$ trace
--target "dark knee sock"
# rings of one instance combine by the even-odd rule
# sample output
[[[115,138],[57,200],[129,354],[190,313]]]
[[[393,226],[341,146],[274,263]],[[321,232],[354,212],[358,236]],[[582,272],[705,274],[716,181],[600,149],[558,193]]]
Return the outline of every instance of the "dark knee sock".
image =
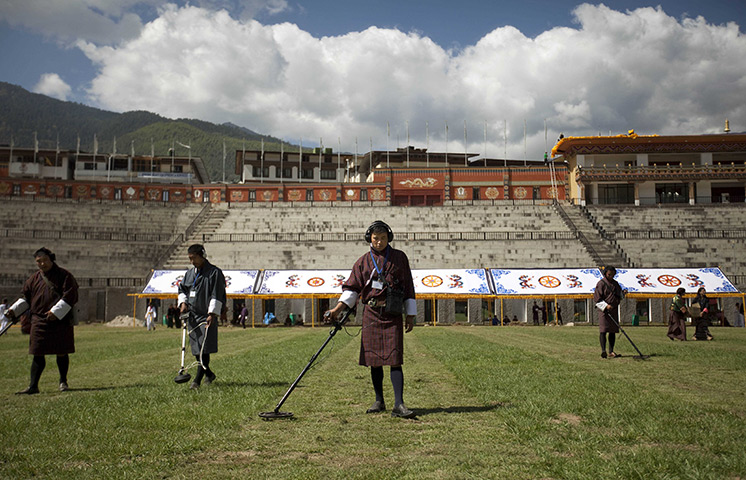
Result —
[[[62,356],[57,356],[56,359],[60,377],[60,383],[67,382],[67,375],[69,368],[69,355],[64,355]]]
[[[610,352],[614,352],[615,340],[616,334],[611,332],[609,334],[609,350]]]
[[[383,380],[384,376],[383,367],[371,367],[371,378],[375,394],[376,401],[384,402],[383,389]]]
[[[403,392],[404,380],[402,367],[391,367],[390,371],[390,375],[395,397],[395,407],[403,403]]]
[[[32,361],[30,375],[30,387],[34,388],[38,388],[38,384],[42,373],[46,365],[45,358],[42,354],[38,356],[34,356]]]
[[[208,354],[203,354],[202,357],[202,365],[206,374],[211,375],[213,374],[209,366],[210,362],[210,355]]]
[[[197,372],[193,381],[193,383],[195,383],[200,384],[205,373],[205,369],[203,367],[200,363],[197,367]],[[199,364],[199,362],[200,362],[200,356],[196,354],[195,358]]]
[[[602,332],[601,334],[600,332],[599,338],[601,347],[604,352],[606,351],[606,332]]]

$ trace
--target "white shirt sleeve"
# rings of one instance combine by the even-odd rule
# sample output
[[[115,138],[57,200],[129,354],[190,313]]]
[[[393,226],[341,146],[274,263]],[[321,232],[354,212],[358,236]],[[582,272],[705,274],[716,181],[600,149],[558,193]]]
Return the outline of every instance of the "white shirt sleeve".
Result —
[[[57,319],[61,319],[65,317],[69,313],[72,308],[73,307],[64,301],[65,300],[60,299],[51,309],[51,311]]]
[[[358,293],[350,290],[344,290],[338,301],[346,304],[349,308],[353,308],[356,306],[358,298]]]
[[[179,293],[178,296],[178,301],[177,306],[179,306],[183,303],[186,303],[188,298],[186,294],[182,293]]]
[[[8,309],[13,312],[16,318],[24,313],[30,308],[28,304],[24,298],[20,298]]]
[[[405,308],[405,314],[408,316],[416,316],[417,314],[417,308],[416,299],[411,298],[413,299],[406,299],[404,304]]]
[[[208,309],[208,314],[213,314],[219,317],[220,316],[223,304],[219,300],[215,299],[211,299]]]

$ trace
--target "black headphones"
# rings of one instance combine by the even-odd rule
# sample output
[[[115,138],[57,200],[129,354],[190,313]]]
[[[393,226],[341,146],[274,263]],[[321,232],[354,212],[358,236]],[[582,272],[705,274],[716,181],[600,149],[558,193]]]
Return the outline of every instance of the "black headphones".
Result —
[[[388,242],[391,242],[393,240],[394,236],[393,232],[389,225],[384,222],[380,220],[376,220],[369,226],[365,233],[365,241],[369,243],[371,242],[371,237],[374,229],[382,228],[386,230],[388,238]]]

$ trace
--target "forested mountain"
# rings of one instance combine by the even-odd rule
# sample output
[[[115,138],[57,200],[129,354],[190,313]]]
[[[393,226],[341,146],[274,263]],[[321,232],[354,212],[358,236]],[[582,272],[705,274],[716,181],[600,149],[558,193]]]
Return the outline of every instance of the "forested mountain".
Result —
[[[169,119],[150,112],[136,111],[117,113],[106,111],[72,102],[61,101],[44,95],[32,93],[16,85],[0,82],[0,144],[9,145],[12,135],[14,144],[19,147],[33,147],[34,131],[41,148],[55,148],[59,137],[60,148],[75,151],[79,137],[81,151],[93,152],[94,146],[94,133],[98,141],[98,152],[113,152],[116,137],[116,152],[129,154],[133,146],[137,155],[151,155],[151,145],[156,155],[166,155],[171,145],[175,146],[176,155],[188,156],[189,150],[180,146],[176,142],[191,146],[191,155],[202,157],[213,181],[221,181],[223,174],[223,140],[226,146],[226,181],[234,180],[235,151],[241,149],[258,150],[263,137],[266,151],[280,151],[279,139],[261,135],[248,129],[228,123],[220,125],[195,119]],[[297,146],[285,144],[284,151],[297,151]]]

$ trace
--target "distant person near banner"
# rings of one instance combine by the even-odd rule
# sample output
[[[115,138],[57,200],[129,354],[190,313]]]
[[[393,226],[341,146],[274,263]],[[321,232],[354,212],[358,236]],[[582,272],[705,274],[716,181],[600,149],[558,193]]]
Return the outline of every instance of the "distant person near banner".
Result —
[[[669,326],[667,335],[672,341],[676,339],[683,341],[687,341],[686,334],[686,316],[688,315],[688,311],[684,301],[685,289],[681,287],[676,290],[676,294],[673,298],[670,308],[671,312],[670,313]]]

